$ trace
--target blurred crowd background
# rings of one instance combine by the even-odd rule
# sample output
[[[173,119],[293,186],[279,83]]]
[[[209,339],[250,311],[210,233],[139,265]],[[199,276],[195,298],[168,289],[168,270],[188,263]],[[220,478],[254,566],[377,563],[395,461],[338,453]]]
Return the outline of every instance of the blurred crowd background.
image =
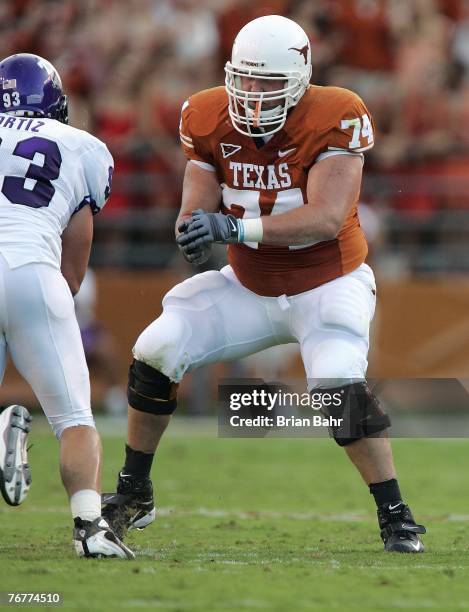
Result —
[[[116,335],[122,369],[112,367],[113,343],[95,329],[88,339],[106,345],[100,355],[111,391],[119,387],[137,333],[158,313],[161,295],[175,280],[193,273],[174,247],[173,225],[179,206],[185,160],[179,146],[178,127],[181,104],[193,92],[224,83],[223,67],[230,54],[235,35],[246,22],[265,14],[281,14],[297,21],[311,38],[314,84],[346,86],[362,95],[377,124],[376,146],[367,156],[360,216],[371,245],[370,260],[383,283],[461,279],[469,270],[469,0],[5,0],[0,3],[0,56],[26,51],[39,54],[52,61],[62,75],[70,101],[71,125],[90,131],[106,142],[116,161],[112,198],[96,220],[92,263],[106,295],[99,314]],[[412,284],[395,290],[384,285],[380,295],[389,294],[383,302],[377,352],[378,371],[452,375],[456,366],[469,363],[460,343],[466,344],[468,295],[454,285],[445,292],[424,294]],[[272,366],[273,377],[289,360],[285,350],[280,358],[251,362],[250,372]],[[133,286],[107,276],[117,269],[120,274],[146,274]],[[422,318],[405,321],[405,314],[392,311],[407,301]],[[225,257],[221,248],[209,265],[218,267]],[[136,312],[149,299],[156,302],[139,316]],[[161,283],[151,296],[145,292],[153,282]],[[120,315],[118,306],[125,310],[131,299],[130,313]],[[457,292],[459,310],[454,308],[453,289]],[[406,328],[399,346],[399,326]],[[94,314],[88,313],[88,321],[95,325]],[[449,359],[459,351],[459,362]]]
[[[345,86],[360,93],[374,116],[378,128],[376,148],[367,156],[366,179],[363,192],[363,221],[373,246],[373,256],[380,275],[389,277],[463,272],[469,270],[469,258],[463,256],[469,235],[469,77],[469,0],[238,0],[11,0],[0,3],[0,56],[26,50],[45,56],[59,68],[71,99],[71,124],[93,132],[108,144],[116,160],[114,190],[109,204],[98,220],[93,262],[97,266],[146,267],[180,265],[172,241],[172,223],[180,202],[181,178],[185,162],[179,147],[178,126],[181,104],[192,92],[223,83],[223,67],[237,32],[247,21],[264,14],[283,14],[300,23],[312,39],[313,83]]]

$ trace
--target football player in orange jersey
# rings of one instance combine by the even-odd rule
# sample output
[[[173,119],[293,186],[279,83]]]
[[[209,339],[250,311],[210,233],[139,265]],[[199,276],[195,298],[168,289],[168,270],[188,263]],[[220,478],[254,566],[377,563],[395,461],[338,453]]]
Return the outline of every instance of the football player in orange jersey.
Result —
[[[184,102],[181,119],[181,141],[188,160],[184,179],[182,204],[177,226],[177,241],[187,261],[200,265],[209,257],[212,243],[228,243],[229,264],[221,270],[198,274],[171,289],[163,300],[163,312],[137,339],[129,375],[129,417],[125,464],[118,478],[117,494],[106,495],[103,513],[121,538],[126,529],[147,526],[155,516],[150,470],[156,448],[176,406],[176,389],[185,372],[204,364],[240,358],[271,346],[291,342],[299,342],[310,390],[325,389],[343,394],[341,406],[327,409],[329,416],[342,420],[341,427],[331,427],[334,438],[353,461],[377,502],[379,527],[386,551],[423,552],[420,535],[426,528],[416,524],[408,506],[402,501],[387,433],[390,422],[365,382],[370,324],[374,313],[376,292],[373,272],[365,262],[368,247],[356,213],[362,175],[363,153],[374,145],[373,121],[362,100],[348,89],[311,86],[311,47],[304,30],[288,18],[272,15],[253,20],[240,31],[234,43],[231,62],[226,62],[226,85],[199,92]]]

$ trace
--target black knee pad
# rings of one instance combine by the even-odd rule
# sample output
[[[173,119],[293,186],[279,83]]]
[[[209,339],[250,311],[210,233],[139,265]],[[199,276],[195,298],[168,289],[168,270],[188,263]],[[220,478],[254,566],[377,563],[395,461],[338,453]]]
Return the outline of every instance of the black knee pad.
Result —
[[[172,414],[176,408],[177,401],[176,397],[178,384],[173,382],[166,376],[157,370],[146,364],[138,360],[134,360],[129,368],[128,389],[127,393],[129,405],[136,410],[157,415],[165,415]]]
[[[375,437],[391,425],[390,417],[381,409],[378,400],[369,388],[366,382],[360,382],[349,385],[325,390],[334,397],[342,397],[339,405],[332,403],[326,407],[323,406],[322,411],[325,416],[332,417],[330,428],[331,435],[339,446],[345,446],[365,437]]]

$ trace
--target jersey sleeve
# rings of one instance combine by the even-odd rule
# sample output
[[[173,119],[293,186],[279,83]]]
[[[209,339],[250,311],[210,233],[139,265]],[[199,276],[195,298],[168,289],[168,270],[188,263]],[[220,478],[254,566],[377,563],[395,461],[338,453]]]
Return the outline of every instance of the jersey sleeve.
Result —
[[[105,205],[110,195],[114,168],[114,162],[112,156],[104,143],[100,142],[95,146],[85,151],[81,156],[83,167],[86,188],[85,189],[85,195],[82,201],[77,207],[75,212],[85,205],[90,205],[93,214],[100,212]]]
[[[191,104],[191,99],[185,101],[181,109],[180,130],[180,138],[182,147],[187,159],[200,162],[214,166],[214,161],[212,152],[211,152],[207,137],[203,137],[197,134],[197,122],[202,120],[201,112]]]
[[[335,123],[329,133],[327,151],[342,150],[357,153],[361,153],[370,150],[374,145],[374,123],[370,113],[359,96],[351,92],[347,91],[342,100],[337,113],[334,113],[336,117]]]

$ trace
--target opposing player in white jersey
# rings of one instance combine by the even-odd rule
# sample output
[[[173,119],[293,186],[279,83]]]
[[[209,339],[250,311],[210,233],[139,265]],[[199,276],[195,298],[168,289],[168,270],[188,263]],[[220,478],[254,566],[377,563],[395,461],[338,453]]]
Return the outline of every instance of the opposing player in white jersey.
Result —
[[[93,215],[103,208],[110,192],[113,167],[112,157],[104,144],[86,132],[68,126],[67,102],[58,73],[49,62],[32,54],[17,54],[4,59],[0,66],[0,381],[3,377],[8,350],[17,369],[32,387],[60,444],[60,468],[62,480],[69,497],[74,524],[74,546],[79,556],[114,556],[133,559],[133,554],[115,535],[101,515],[100,491],[101,445],[91,412],[89,377],[72,297],[79,289],[88,263],[93,231]],[[23,501],[31,481],[27,462],[26,441],[31,417],[25,407],[11,406],[0,414],[0,489],[7,503],[17,505]]]

